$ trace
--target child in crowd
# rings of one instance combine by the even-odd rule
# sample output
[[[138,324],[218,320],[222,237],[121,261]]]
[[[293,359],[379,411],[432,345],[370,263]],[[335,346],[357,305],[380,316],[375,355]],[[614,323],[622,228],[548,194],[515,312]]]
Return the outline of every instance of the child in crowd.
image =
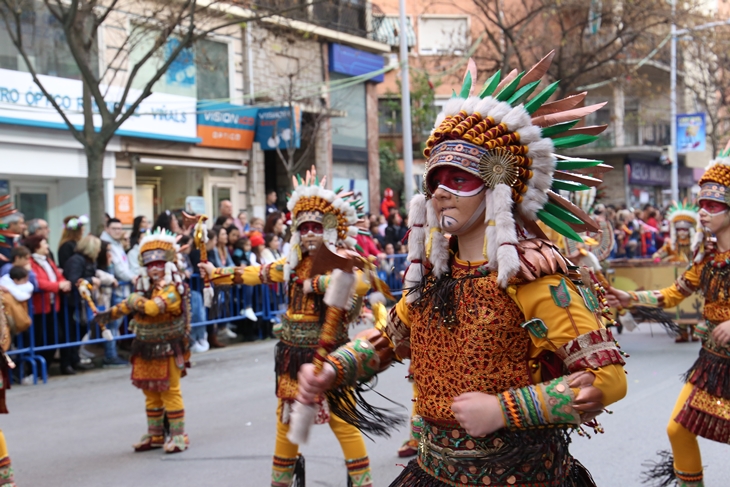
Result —
[[[27,247],[20,245],[13,248],[10,253],[10,261],[2,266],[0,270],[0,276],[3,276],[9,273],[12,268],[17,266],[26,269],[28,272],[28,278],[33,287],[33,290],[38,290],[38,285],[37,278],[34,272],[32,271],[30,262],[31,254],[30,250]]]
[[[12,266],[8,273],[0,277],[0,286],[4,287],[18,302],[25,303],[31,298],[34,288],[33,284],[29,282],[30,272],[25,267],[17,266]]]

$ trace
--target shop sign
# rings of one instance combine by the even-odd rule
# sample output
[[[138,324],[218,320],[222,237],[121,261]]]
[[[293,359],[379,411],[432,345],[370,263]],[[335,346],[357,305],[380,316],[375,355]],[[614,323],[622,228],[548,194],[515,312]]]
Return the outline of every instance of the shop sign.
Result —
[[[334,43],[329,44],[329,63],[330,71],[350,76],[359,76],[383,70],[385,62],[384,56],[363,51],[347,46]],[[379,83],[384,81],[384,75],[382,72],[377,75],[363,81],[371,81]]]
[[[671,183],[671,168],[646,161],[630,160],[630,169],[629,184],[643,186],[662,186],[669,187]],[[678,182],[679,187],[692,187],[695,183],[694,173],[692,168],[678,167]]]
[[[259,108],[256,116],[257,118],[255,141],[261,145],[262,150],[289,149],[298,149],[300,145],[301,111],[299,106],[292,107],[277,107]]]
[[[258,109],[225,103],[198,102],[197,134],[201,141],[199,146],[247,150],[252,148],[256,126],[256,116]]]
[[[132,225],[134,222],[133,195],[129,194],[115,194],[115,218],[119,219],[123,225]]]
[[[196,131],[196,98],[153,92],[150,96],[143,100],[132,116],[122,124],[116,135],[193,143],[198,142]],[[30,73],[0,69],[0,123],[60,129],[67,129],[66,124],[32,79]],[[39,79],[52,96],[54,100],[64,111],[69,120],[80,129],[84,124],[82,89],[82,82],[78,80],[39,75]],[[107,94],[106,101],[111,110],[121,98],[124,87],[114,86],[108,87],[102,86],[101,91]],[[130,105],[140,94],[141,90],[131,89],[125,102]],[[95,104],[94,124],[98,128],[102,123]]]
[[[706,135],[705,113],[696,113],[694,114],[683,114],[677,115],[677,148],[678,152],[684,152],[694,151],[705,152]]]

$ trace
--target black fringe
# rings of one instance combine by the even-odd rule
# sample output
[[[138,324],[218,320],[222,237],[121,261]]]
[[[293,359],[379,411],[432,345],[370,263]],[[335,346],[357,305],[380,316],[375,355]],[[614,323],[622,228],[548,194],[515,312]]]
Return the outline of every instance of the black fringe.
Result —
[[[301,365],[308,363],[312,363],[316,350],[315,348],[308,348],[289,345],[280,341],[276,344],[275,351],[275,371],[277,378],[287,373],[290,378],[296,380]]]
[[[303,455],[299,454],[296,461],[293,474],[293,478],[292,487],[305,487],[305,460]]]
[[[631,312],[635,319],[636,323],[659,323],[664,327],[667,334],[672,337],[679,336],[682,330],[670,314],[659,308],[654,308],[648,307],[639,306],[631,308]]]
[[[369,384],[360,384],[354,389],[344,389],[340,388],[332,390],[326,392],[326,397],[331,413],[359,429],[364,435],[372,440],[371,435],[389,438],[393,429],[405,424],[408,419],[407,410],[404,406],[389,399],[376,391],[374,392],[405,411],[400,413],[388,408],[379,408],[368,403],[363,397],[363,393],[367,390],[373,390],[373,386]]]
[[[722,268],[716,268],[710,261],[703,266],[700,278],[700,288],[705,298],[711,302],[718,300],[722,292],[724,296],[730,296],[730,265]]]
[[[185,336],[163,341],[155,342],[143,341],[135,338],[132,343],[131,351],[132,357],[139,357],[146,360],[157,359],[172,356],[183,356],[187,345],[187,340]]]
[[[689,382],[699,388],[715,396],[721,397],[725,399],[730,399],[730,359],[716,355],[702,348],[698,358],[688,371],[682,377],[685,382]]]
[[[163,411],[163,433],[165,437],[170,437],[170,422],[167,413],[167,411]]]
[[[673,463],[673,456],[669,451],[663,450],[656,453],[660,456],[659,461],[647,461],[641,465],[648,468],[642,475],[641,480],[643,484],[649,484],[653,487],[670,487],[675,485],[676,479]]]
[[[423,277],[420,284],[408,289],[404,289],[404,292],[409,292],[415,289],[419,294],[419,298],[414,304],[422,307],[426,307],[432,311],[433,322],[444,326],[451,327],[456,324],[456,311],[463,301],[462,297],[469,292],[464,290],[465,284],[473,279],[481,278],[486,275],[469,275],[459,278],[454,278],[450,272],[441,276],[438,280],[430,273]]]
[[[391,483],[389,487],[450,487],[448,484],[430,475],[421,469],[416,459],[412,459],[397,478]],[[595,482],[588,470],[579,462],[573,458],[570,473],[563,483],[555,487],[596,487]]]
[[[4,351],[0,350],[0,373],[2,376],[2,388],[0,388],[0,414],[8,414],[8,411],[6,403],[6,390],[11,388],[11,384],[10,377],[9,368],[6,356]]]

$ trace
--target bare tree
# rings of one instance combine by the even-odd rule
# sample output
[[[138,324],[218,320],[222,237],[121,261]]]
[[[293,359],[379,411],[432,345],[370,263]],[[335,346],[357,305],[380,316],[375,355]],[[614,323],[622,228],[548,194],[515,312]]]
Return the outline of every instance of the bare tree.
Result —
[[[244,22],[254,22],[273,15],[286,16],[305,8],[298,2],[274,11],[255,10],[253,2],[237,0],[227,2],[186,0],[176,1],[152,0],[0,0],[0,15],[11,40],[36,85],[52,107],[58,112],[73,136],[83,146],[88,166],[87,184],[92,229],[104,222],[103,157],[108,144],[121,125],[137,112],[142,102],[153,93],[155,85],[181,55],[194,47],[197,41],[218,30]],[[42,81],[31,57],[29,46],[32,42],[33,30],[28,24],[28,19],[39,13],[48,14],[60,27],[63,34],[63,43],[70,53],[83,85],[83,124],[80,128],[71,122],[71,111],[61,105],[52,94],[52,89]],[[105,61],[103,69],[98,69],[99,41],[106,33],[108,37],[103,54]],[[241,10],[231,13],[235,7],[251,8],[243,19]]]

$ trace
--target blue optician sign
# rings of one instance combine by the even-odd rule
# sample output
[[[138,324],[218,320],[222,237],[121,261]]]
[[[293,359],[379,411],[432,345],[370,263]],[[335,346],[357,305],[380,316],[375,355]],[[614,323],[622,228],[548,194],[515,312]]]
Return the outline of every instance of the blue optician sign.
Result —
[[[375,54],[334,43],[329,44],[329,61],[330,71],[350,76],[358,76],[378,71],[384,69],[384,59],[382,55]],[[368,80],[380,83],[384,81],[384,74],[381,73]]]
[[[696,113],[694,114],[683,114],[677,115],[677,151],[682,152],[697,151],[701,152],[705,151],[706,136],[705,113]]]
[[[198,101],[197,133],[201,141],[198,145],[204,146],[237,149],[251,149],[255,133],[257,108],[240,106],[224,103]]]
[[[256,127],[255,141],[260,144],[262,150],[275,150],[277,147],[281,149],[298,149],[300,145],[301,109],[297,106],[293,107],[279,107],[259,108],[256,117],[257,122]]]

